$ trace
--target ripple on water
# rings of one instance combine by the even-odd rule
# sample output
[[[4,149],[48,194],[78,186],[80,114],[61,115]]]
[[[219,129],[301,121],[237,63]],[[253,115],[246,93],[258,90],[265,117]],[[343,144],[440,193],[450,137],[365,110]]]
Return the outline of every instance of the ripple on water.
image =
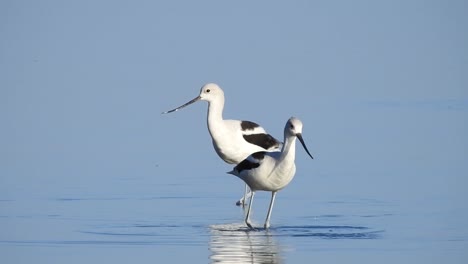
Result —
[[[289,249],[277,241],[283,241],[279,238],[286,237],[298,238],[303,237],[310,237],[318,239],[376,239],[384,231],[378,231],[362,226],[336,225],[327,225],[279,226],[268,229],[260,228],[253,229],[247,228],[244,223],[236,224],[210,225],[210,244],[211,258],[213,262],[241,263],[245,262],[252,263],[283,263],[283,253]]]
[[[383,232],[382,230],[373,230],[367,227],[359,226],[335,225],[305,225],[303,226],[280,226],[275,228],[277,233],[282,236],[301,237],[311,237],[327,239],[378,239]]]
[[[139,244],[162,245],[176,245],[180,246],[189,245],[199,245],[206,244],[206,227],[199,225],[191,225],[157,224],[120,224],[116,225],[105,225],[97,226],[91,229],[85,230],[81,230],[80,233],[97,237],[105,237],[110,241],[114,240],[127,241],[128,245]]]
[[[212,254],[211,258],[216,262],[228,258],[236,260],[240,262],[243,258],[258,259],[262,262],[274,263],[281,262],[281,253],[284,248],[279,246],[277,240],[282,241],[282,237],[299,238],[308,237],[318,239],[378,239],[383,232],[363,226],[343,225],[291,225],[275,226],[267,230],[263,228],[251,229],[245,226],[243,222],[239,223],[215,225],[193,224],[172,224],[146,223],[140,223],[100,224],[77,231],[71,240],[39,240],[17,241],[0,241],[5,244],[38,245],[119,245],[127,246],[146,245],[206,246],[208,242]]]

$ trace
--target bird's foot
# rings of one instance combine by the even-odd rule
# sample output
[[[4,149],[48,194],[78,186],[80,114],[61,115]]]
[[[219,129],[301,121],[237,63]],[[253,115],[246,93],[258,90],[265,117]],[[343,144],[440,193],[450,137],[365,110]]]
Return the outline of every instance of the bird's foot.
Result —
[[[247,199],[244,197],[241,198],[241,199],[236,202],[236,206],[242,206],[242,208],[245,208],[247,203]]]
[[[249,192],[235,203],[237,204],[235,205],[245,207],[247,203],[248,199],[250,199],[252,195],[252,192]]]
[[[250,222],[251,221],[247,221],[245,222],[248,227],[252,230],[256,230],[255,229]]]

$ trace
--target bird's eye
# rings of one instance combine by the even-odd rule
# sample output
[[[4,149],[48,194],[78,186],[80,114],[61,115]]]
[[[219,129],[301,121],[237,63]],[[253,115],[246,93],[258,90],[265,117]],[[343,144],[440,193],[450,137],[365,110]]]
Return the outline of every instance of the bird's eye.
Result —
[[[294,125],[290,124],[290,128],[293,129],[294,129]]]
[[[210,89],[207,89],[206,92],[209,93],[210,91]]]

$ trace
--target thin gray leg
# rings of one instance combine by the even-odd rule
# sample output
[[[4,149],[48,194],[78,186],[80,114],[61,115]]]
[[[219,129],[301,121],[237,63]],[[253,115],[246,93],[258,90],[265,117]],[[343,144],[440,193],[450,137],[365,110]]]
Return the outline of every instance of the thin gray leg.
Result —
[[[253,228],[250,221],[250,214],[252,206],[253,200],[255,193],[254,191],[251,191],[251,196],[249,205],[245,220],[246,225],[252,229],[253,229]]]
[[[264,225],[265,229],[268,229],[270,226],[270,219],[272,210],[274,203],[274,202],[276,195],[277,192],[275,191],[273,192],[272,193],[272,194],[269,208],[266,220]]]

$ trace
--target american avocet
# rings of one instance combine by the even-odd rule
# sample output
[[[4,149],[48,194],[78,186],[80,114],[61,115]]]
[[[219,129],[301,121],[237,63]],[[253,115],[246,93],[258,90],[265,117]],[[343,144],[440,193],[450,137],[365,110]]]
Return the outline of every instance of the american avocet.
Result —
[[[296,170],[295,161],[295,139],[298,138],[308,155],[313,159],[305,144],[301,134],[303,125],[301,121],[295,117],[291,117],[287,122],[284,129],[284,143],[281,152],[257,152],[251,155],[236,166],[229,173],[235,175],[244,181],[251,188],[251,196],[249,205],[245,220],[246,225],[252,228],[250,220],[250,213],[255,193],[257,190],[266,191],[271,191],[272,193],[270,204],[264,227],[269,229],[272,209],[277,192],[287,186],[293,178]]]
[[[280,151],[282,143],[277,140],[266,132],[263,128],[256,123],[250,121],[230,120],[223,119],[223,111],[225,99],[223,90],[216,84],[212,83],[208,83],[202,87],[198,96],[186,103],[174,109],[162,113],[165,114],[174,112],[191,104],[201,100],[208,102],[207,124],[214,148],[219,157],[229,164],[237,164],[253,153],[260,151]],[[243,205],[250,194],[246,184],[244,196],[235,204]]]

